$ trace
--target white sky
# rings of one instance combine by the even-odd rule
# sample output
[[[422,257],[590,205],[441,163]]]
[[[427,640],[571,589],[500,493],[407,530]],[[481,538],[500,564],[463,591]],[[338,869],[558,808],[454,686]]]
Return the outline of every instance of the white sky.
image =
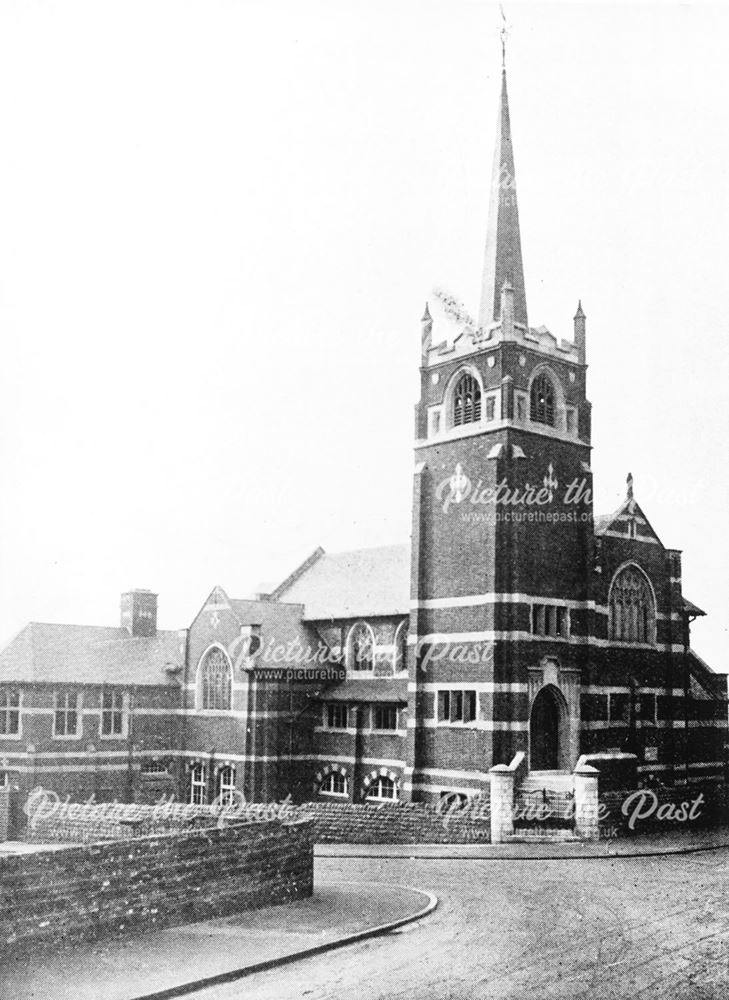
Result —
[[[412,411],[418,390],[419,318],[433,287],[441,284],[477,311],[500,68],[497,6],[486,2],[298,2],[2,0],[0,21],[0,639],[30,619],[116,624],[120,591],[139,585],[159,591],[161,627],[185,627],[215,583],[242,597],[260,581],[281,579],[319,543],[331,551],[406,540],[410,530]],[[592,400],[596,513],[616,508],[632,470],[637,498],[666,545],[684,550],[684,592],[711,615],[694,626],[694,647],[718,670],[727,671],[728,352],[727,341],[729,10],[718,5],[510,4],[509,84],[530,322],[569,337],[578,296],[588,315],[589,396]],[[450,332],[440,319],[433,335]]]

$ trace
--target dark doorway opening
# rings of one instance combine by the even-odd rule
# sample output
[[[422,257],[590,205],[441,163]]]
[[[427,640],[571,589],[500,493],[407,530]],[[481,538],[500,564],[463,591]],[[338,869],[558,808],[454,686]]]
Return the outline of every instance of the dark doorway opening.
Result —
[[[543,688],[537,695],[533,703],[530,720],[530,770],[560,770],[560,732],[561,712],[557,697],[549,688]]]

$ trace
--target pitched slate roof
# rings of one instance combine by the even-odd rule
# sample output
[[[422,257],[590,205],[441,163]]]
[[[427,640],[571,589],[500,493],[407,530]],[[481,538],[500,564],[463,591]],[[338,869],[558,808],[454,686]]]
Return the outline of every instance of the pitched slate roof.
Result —
[[[595,535],[604,535],[609,531],[628,538],[627,525],[629,520],[634,519],[638,527],[637,535],[638,539],[652,538],[656,541],[660,542],[659,538],[639,504],[632,497],[628,497],[616,511],[609,515],[596,515],[593,519],[593,526]]]
[[[409,613],[410,545],[393,545],[381,547],[329,554],[317,549],[316,558],[311,557],[275,591],[276,598],[282,601],[305,605],[304,619],[314,621]]]
[[[153,637],[132,637],[124,628],[38,623],[29,623],[0,653],[0,682],[34,682],[158,685],[175,683],[174,674],[166,671],[165,666],[183,667],[184,655],[179,634],[174,631],[160,631]]]

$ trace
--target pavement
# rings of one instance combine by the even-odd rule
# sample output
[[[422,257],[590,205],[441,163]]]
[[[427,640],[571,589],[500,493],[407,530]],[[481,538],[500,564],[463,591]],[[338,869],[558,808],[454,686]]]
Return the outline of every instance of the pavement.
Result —
[[[707,851],[729,846],[729,827],[706,829],[677,829],[590,842],[575,840],[540,841],[527,837],[501,844],[438,844],[420,845],[370,844],[316,844],[315,855],[319,858],[411,858],[493,860],[567,860],[626,857],[646,857]]]
[[[402,886],[359,882],[355,884],[316,881],[314,895],[307,899],[187,925],[84,944],[30,957],[0,956],[0,1000],[62,1000],[162,1000],[187,994],[202,988],[226,983],[273,967],[385,933],[424,917],[436,907],[437,899],[430,893]]]
[[[585,861],[590,869],[597,861],[700,853],[729,847],[729,828],[710,830],[686,830],[597,842],[511,843],[500,845],[317,845],[315,892],[310,899],[163,930],[79,945],[30,957],[0,955],[0,1000],[119,1000],[165,1000],[207,988],[212,989],[251,975],[389,932],[421,919],[436,909],[437,897],[431,892],[398,883],[410,881],[439,890],[425,875],[429,861],[474,862],[474,876],[479,862],[520,861]],[[361,863],[370,864],[371,876],[347,881]],[[389,863],[411,865],[394,869],[406,878],[390,879]]]

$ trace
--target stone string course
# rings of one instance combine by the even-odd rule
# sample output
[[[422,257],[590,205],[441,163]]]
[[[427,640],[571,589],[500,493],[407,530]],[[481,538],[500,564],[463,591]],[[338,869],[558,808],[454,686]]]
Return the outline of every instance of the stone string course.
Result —
[[[273,820],[238,823],[183,832],[0,857],[0,955],[66,945],[74,942],[193,922],[306,897],[313,892],[313,823],[305,820],[289,823]]]

